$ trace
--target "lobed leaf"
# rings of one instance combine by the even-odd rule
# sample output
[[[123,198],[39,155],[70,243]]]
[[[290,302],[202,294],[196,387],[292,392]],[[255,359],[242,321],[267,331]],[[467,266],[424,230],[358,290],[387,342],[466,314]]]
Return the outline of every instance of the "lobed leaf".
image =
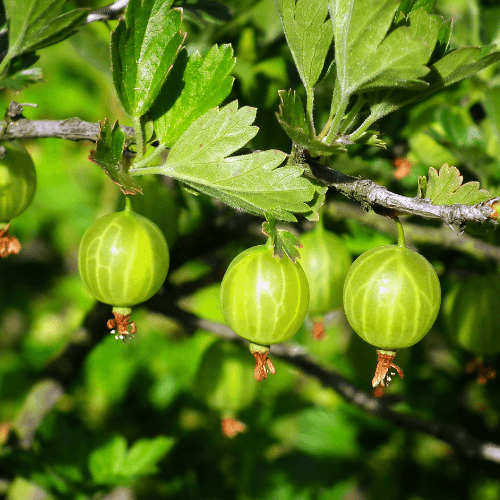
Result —
[[[139,117],[143,115],[149,110],[160,91],[172,67],[186,35],[180,31],[182,19],[182,9],[170,9],[173,0],[131,0],[128,5],[125,20],[121,20],[111,36],[111,52],[113,80],[118,97],[125,111],[132,117]]]
[[[344,98],[356,92],[364,91],[376,88],[393,86],[413,88],[417,85],[421,86],[426,85],[420,79],[430,71],[425,65],[429,55],[429,49],[425,41],[415,36],[410,28],[401,25],[386,36],[398,7],[398,0],[329,0],[330,14],[334,26],[335,54],[338,84]]]
[[[117,120],[112,129],[108,118],[100,125],[100,137],[97,142],[96,149],[91,151],[89,156],[89,160],[99,165],[114,183],[118,185],[124,194],[131,194],[142,193],[141,186],[128,174],[129,162],[129,158],[123,157],[125,139],[125,135]]]
[[[233,207],[253,214],[262,215],[268,212],[280,220],[295,221],[295,217],[291,212],[305,213],[312,209],[307,203],[313,199],[314,189],[310,182],[302,176],[302,168],[293,166],[279,167],[286,158],[286,154],[280,151],[272,150],[237,156],[227,157],[244,146],[257,132],[258,128],[252,125],[257,110],[247,107],[239,108],[235,100],[221,109],[217,108],[210,110],[192,124],[171,149],[166,162],[162,167],[154,167],[156,173],[160,173],[175,178],[196,191],[204,193],[216,198]],[[149,173],[150,169],[138,169],[133,174]]]
[[[459,170],[455,167],[444,164],[438,173],[436,169],[430,167],[427,182],[421,180],[419,184],[421,191],[425,191],[422,196],[429,199],[436,205],[451,205],[456,204],[475,205],[482,202],[487,201],[493,197],[487,191],[479,188],[479,183],[474,181],[469,182],[462,184],[463,178],[460,174]]]
[[[75,32],[76,28],[81,25],[87,16],[89,9],[78,9],[59,15],[62,6],[66,0],[5,0],[4,4],[8,21],[9,55],[10,59],[21,54],[43,48],[65,39]]]
[[[327,3],[323,0],[276,0],[276,2],[287,41],[301,79],[306,89],[312,89],[317,82],[323,69],[327,53],[332,43],[333,31],[331,23],[327,20],[328,12]]]
[[[231,75],[235,62],[232,46],[223,44],[220,48],[215,44],[204,58],[197,52],[188,57],[185,48],[181,51],[170,74],[149,113],[153,120],[156,133],[161,143],[171,147],[193,122],[210,109],[219,105],[230,93],[234,79]]]

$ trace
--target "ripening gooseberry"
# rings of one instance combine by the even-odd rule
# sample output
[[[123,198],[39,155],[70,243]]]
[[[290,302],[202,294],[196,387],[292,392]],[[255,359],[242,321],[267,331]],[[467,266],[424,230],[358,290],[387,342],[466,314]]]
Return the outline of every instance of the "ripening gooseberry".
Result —
[[[347,275],[344,286],[344,308],[348,321],[355,332],[363,339],[377,348],[378,362],[372,386],[385,385],[386,381],[390,381],[388,374],[389,368],[394,368],[402,379],[403,371],[392,363],[398,348],[410,347],[422,339],[433,325],[439,311],[441,299],[440,283],[433,266],[422,256],[406,247],[401,222],[396,218],[398,229],[398,244],[376,247],[362,254],[352,265]]]

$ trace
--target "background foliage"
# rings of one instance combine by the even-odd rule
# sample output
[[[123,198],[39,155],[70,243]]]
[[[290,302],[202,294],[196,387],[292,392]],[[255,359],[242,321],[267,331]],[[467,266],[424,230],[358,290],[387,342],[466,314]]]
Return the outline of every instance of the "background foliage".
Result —
[[[453,499],[492,500],[500,497],[499,465],[457,454],[450,446],[428,435],[413,432],[360,411],[334,392],[278,360],[277,375],[262,383],[257,400],[238,415],[248,430],[232,440],[221,436],[219,415],[197,396],[195,376],[203,354],[216,337],[201,329],[188,336],[179,322],[161,314],[163,300],[182,295],[179,305],[203,318],[223,323],[218,300],[218,283],[231,259],[244,248],[262,242],[259,217],[237,214],[204,196],[195,198],[170,183],[175,227],[169,237],[172,250],[171,271],[163,292],[134,313],[141,334],[124,346],[104,331],[106,312],[84,289],[76,268],[79,239],[95,218],[115,210],[121,201],[119,190],[88,158],[89,145],[56,139],[24,141],[36,164],[39,184],[33,206],[15,221],[16,234],[23,242],[23,253],[0,263],[0,438],[5,437],[0,453],[3,464],[0,487],[7,499],[45,498],[66,499],[116,498],[334,500],[338,499],[439,500]],[[362,145],[337,158],[332,167],[352,175],[361,175],[409,197],[416,194],[418,176],[445,163],[456,166],[467,181],[476,180],[492,194],[500,196],[500,78],[497,65],[376,122],[388,150]],[[185,12],[186,51],[198,50],[205,56],[213,44],[232,44],[237,60],[233,73],[236,80],[228,100],[259,108],[255,123],[260,129],[250,148],[290,150],[290,141],[276,121],[280,89],[291,88],[303,93],[273,0],[224,0],[222,10],[207,0],[205,15]],[[500,443],[500,395],[497,378],[482,386],[464,368],[473,355],[458,348],[447,335],[441,318],[423,341],[398,355],[407,377],[393,381],[390,392],[398,411],[433,421],[462,425],[478,439]],[[89,122],[119,118],[122,124],[131,125],[114,96],[109,63],[109,26],[92,22],[69,39],[40,51],[44,80],[19,92],[3,91],[0,104],[5,109],[11,100],[39,105],[25,112],[33,119],[64,119],[76,116]],[[350,331],[341,311],[330,314],[326,341],[313,341],[308,322],[296,337],[321,363],[330,366],[362,388],[369,388],[375,358],[373,350]],[[454,17],[453,46],[476,45],[500,41],[500,8],[493,2],[439,0],[437,9],[445,18]],[[453,283],[471,274],[497,274],[498,261],[478,252],[462,252],[438,239],[419,237],[409,225],[407,236],[438,270],[445,295]],[[373,246],[393,242],[395,237],[329,190],[325,215],[325,227],[341,235],[354,257]],[[470,226],[465,233],[498,247],[499,232]],[[326,121],[331,96],[320,87],[314,104],[320,120]],[[400,179],[393,164],[399,156],[411,161],[411,171]],[[69,342],[83,353],[72,357],[72,366],[64,366]],[[415,218],[410,221],[419,227],[438,229],[440,224]],[[67,2],[74,7],[101,7],[107,2]],[[233,220],[230,232],[216,230],[219,221]],[[303,218],[293,227],[300,232],[312,227]],[[18,433],[17,443],[7,436],[10,425]]]

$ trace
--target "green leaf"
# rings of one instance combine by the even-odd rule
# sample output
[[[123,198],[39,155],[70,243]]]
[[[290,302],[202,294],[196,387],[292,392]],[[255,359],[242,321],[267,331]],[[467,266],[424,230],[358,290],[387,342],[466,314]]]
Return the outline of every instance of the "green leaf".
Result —
[[[27,86],[34,83],[41,81],[43,78],[42,70],[39,68],[29,68],[31,69],[26,69],[13,74],[12,76],[0,79],[0,88],[7,88],[14,91],[18,91]]]
[[[165,436],[158,436],[152,439],[142,439],[135,442],[129,451],[125,459],[122,467],[120,473],[125,476],[134,476],[150,474],[157,472],[157,464],[170,450],[173,446],[175,442],[173,438]]]
[[[192,124],[171,149],[166,162],[162,167],[153,167],[135,170],[133,175],[142,175],[148,173],[160,173],[175,178],[195,190],[216,198],[237,209],[258,215],[268,212],[280,219],[290,221],[297,220],[291,212],[303,213],[311,210],[307,202],[313,198],[314,189],[308,180],[302,177],[302,169],[298,167],[279,167],[286,157],[285,153],[276,150],[262,151],[250,154],[227,157],[245,145],[257,132],[257,127],[251,125],[255,119],[256,109],[248,107],[239,108],[235,100],[221,109],[217,108],[210,110]]]
[[[125,111],[132,117],[140,117],[146,113],[159,93],[172,67],[186,35],[180,31],[182,19],[182,9],[170,9],[173,0],[132,0],[128,5],[125,20],[121,20],[111,36],[111,53],[113,80],[118,97]]]
[[[8,21],[9,47],[9,59],[24,53],[52,45],[68,37],[75,32],[76,28],[81,25],[87,16],[89,9],[78,9],[59,15],[62,6],[66,0],[5,0],[4,4]]]
[[[93,479],[98,484],[106,484],[110,485],[128,483],[136,476],[151,474],[157,472],[157,464],[170,450],[174,444],[174,439],[164,436],[158,436],[153,439],[143,439],[136,441],[128,452],[125,437],[116,434],[103,445],[93,451],[89,457],[89,469]]]
[[[430,199],[434,205],[451,205],[456,204],[475,205],[482,202],[487,201],[493,197],[487,191],[479,188],[479,183],[474,181],[469,182],[462,184],[463,178],[456,167],[449,167],[448,164],[444,164],[438,173],[436,169],[432,168],[429,169],[428,180],[425,187],[425,182],[420,182],[420,190],[425,189],[424,197]]]
[[[284,229],[280,229],[276,227],[276,221],[273,215],[269,214],[265,214],[267,222],[262,223],[262,232],[271,239],[273,247],[273,255],[278,258],[282,259],[285,253],[294,264],[300,256],[298,248],[303,248],[298,238],[292,233]]]
[[[127,444],[124,436],[116,435],[109,440],[102,446],[94,450],[89,457],[89,470],[94,481],[98,484],[115,484],[120,481],[121,471],[125,462]]]
[[[492,64],[500,60],[500,51],[496,51],[496,44],[483,47],[466,47],[455,50],[451,52],[431,66],[431,72],[427,80],[431,83],[430,91],[433,92],[441,88],[448,86],[472,75]]]
[[[327,20],[328,12],[327,3],[323,0],[280,0],[276,0],[287,41],[301,79],[306,89],[312,89],[321,75],[327,53],[331,45],[333,37],[332,24]]]
[[[334,27],[335,53],[338,82],[343,100],[354,93],[376,88],[393,86],[414,88],[426,84],[419,79],[430,71],[424,64],[428,61],[429,48],[425,42],[415,36],[410,28],[402,26],[394,30],[386,37],[398,5],[397,0],[330,0],[330,13]]]
[[[214,45],[204,58],[197,52],[188,57],[185,48],[181,51],[170,74],[149,113],[154,122],[156,133],[161,143],[171,147],[193,122],[210,109],[219,105],[230,93],[234,79],[230,74],[234,67],[235,60],[232,47],[228,45],[219,46]]]
[[[99,165],[114,183],[118,185],[124,194],[131,194],[142,193],[141,187],[128,173],[130,158],[123,156],[125,137],[124,133],[117,120],[112,129],[108,118],[102,123],[100,123],[100,137],[96,145],[96,149],[91,151],[89,156],[89,160]]]
[[[317,156],[321,155],[326,156],[346,151],[345,145],[339,143],[335,143],[331,145],[326,144],[315,138],[310,139],[303,104],[299,95],[293,90],[286,91],[281,90],[278,92],[281,102],[278,113],[276,113],[277,119],[282,127],[293,142],[309,150],[313,156]]]

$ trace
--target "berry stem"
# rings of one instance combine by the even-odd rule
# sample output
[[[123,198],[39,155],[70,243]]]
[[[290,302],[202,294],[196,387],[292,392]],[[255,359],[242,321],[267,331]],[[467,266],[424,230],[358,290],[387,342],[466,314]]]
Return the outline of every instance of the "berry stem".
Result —
[[[398,246],[406,249],[405,238],[402,224],[399,218],[397,216],[393,218],[396,224],[398,233]]]

